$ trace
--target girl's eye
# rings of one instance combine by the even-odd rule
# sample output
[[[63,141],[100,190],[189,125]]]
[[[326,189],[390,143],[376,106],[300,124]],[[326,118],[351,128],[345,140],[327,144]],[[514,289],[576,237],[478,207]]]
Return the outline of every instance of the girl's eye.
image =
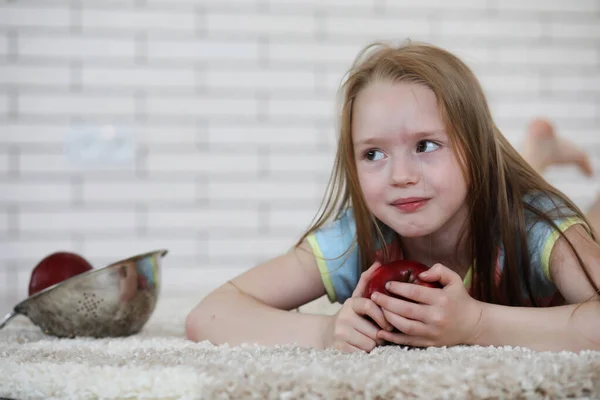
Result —
[[[423,152],[427,153],[435,150],[439,148],[439,144],[435,142],[427,140],[421,140],[417,145],[417,151],[418,153]]]
[[[379,160],[383,158],[383,154],[381,151],[377,150],[368,150],[365,154],[365,158],[370,161],[375,161]]]

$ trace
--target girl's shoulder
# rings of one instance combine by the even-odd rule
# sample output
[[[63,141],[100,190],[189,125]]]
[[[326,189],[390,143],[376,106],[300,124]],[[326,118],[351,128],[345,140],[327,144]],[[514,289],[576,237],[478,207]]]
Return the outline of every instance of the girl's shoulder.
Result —
[[[554,298],[558,292],[550,273],[550,258],[553,249],[562,232],[564,232],[573,225],[582,224],[587,228],[584,220],[559,197],[545,192],[538,191],[526,194],[523,199],[524,203],[535,209],[537,213],[526,207],[524,212],[525,218],[528,252],[530,262],[529,277],[533,290],[541,304]],[[537,214],[541,213],[546,219]]]
[[[559,220],[577,216],[577,212],[568,206],[564,199],[556,195],[538,190],[529,192],[523,196],[523,203],[529,207],[526,206],[524,211],[526,219],[529,224],[542,220],[538,214],[541,213],[552,220]],[[535,209],[539,213],[537,213],[531,210],[531,208]]]

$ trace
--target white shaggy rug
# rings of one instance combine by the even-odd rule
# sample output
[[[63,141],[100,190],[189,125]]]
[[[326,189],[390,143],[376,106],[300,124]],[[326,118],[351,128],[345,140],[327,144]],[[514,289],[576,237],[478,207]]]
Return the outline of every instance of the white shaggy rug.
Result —
[[[0,332],[0,397],[18,399],[263,399],[319,398],[323,399],[466,398],[582,398],[600,398],[600,352],[563,353],[540,353],[518,348],[498,348],[464,347],[411,350],[394,346],[378,348],[370,354],[344,354],[333,350],[319,351],[290,346],[268,348],[248,345],[240,347],[214,346],[207,342],[195,344],[184,339],[184,317],[197,300],[170,299],[163,297],[149,322],[141,333],[133,337],[118,339],[58,339],[45,336],[24,317],[18,317]]]

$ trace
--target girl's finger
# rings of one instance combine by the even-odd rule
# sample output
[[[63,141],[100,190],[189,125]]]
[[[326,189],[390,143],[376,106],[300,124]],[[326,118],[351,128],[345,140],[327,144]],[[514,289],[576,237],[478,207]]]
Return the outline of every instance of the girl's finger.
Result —
[[[438,297],[442,289],[427,287],[409,283],[395,281],[391,281],[386,284],[386,288],[390,293],[401,296],[412,301],[423,304],[434,304]]]
[[[447,286],[453,283],[455,283],[462,280],[458,274],[452,270],[446,267],[442,264],[438,263],[433,266],[428,270],[420,274],[418,278],[428,282],[439,281],[442,286]]]
[[[412,320],[384,309],[383,311],[386,319],[393,325],[401,332],[407,335],[414,336],[426,336],[429,330],[427,325],[420,321]]]
[[[430,310],[428,305],[416,303],[411,301],[403,300],[380,293],[375,293],[372,297],[375,304],[379,306],[383,310],[384,316],[389,323],[393,324],[393,322],[388,320],[387,319],[385,312],[386,311],[399,315],[412,320],[425,321],[427,320],[427,315]]]
[[[385,344],[385,340],[378,338],[378,333],[380,330],[380,328],[370,321],[361,317],[360,320],[356,322],[355,327],[354,325],[355,330],[374,342],[378,346]]]
[[[375,261],[367,270],[360,275],[359,281],[354,291],[353,292],[352,297],[362,297],[363,293],[370,278],[370,277],[375,270],[381,266],[381,264],[379,261]]]
[[[343,352],[349,353],[356,352],[365,352],[365,350],[363,350],[357,347],[346,342],[342,342],[339,346],[336,346],[337,349]]]
[[[393,327],[386,319],[381,308],[370,299],[364,298],[357,298],[352,301],[352,308],[357,315],[362,316],[368,316],[382,329],[392,331]]]
[[[381,331],[378,333],[378,337],[387,341],[388,342],[400,345],[408,346],[421,347],[428,347],[432,344],[426,339],[421,337],[415,336],[410,336],[402,333]]]
[[[377,336],[377,332],[372,334],[372,338],[364,334],[355,328],[354,329],[350,328],[350,331],[346,340],[347,343],[359,349],[364,351],[369,352],[376,347]],[[363,320],[362,320],[364,322],[368,322]]]

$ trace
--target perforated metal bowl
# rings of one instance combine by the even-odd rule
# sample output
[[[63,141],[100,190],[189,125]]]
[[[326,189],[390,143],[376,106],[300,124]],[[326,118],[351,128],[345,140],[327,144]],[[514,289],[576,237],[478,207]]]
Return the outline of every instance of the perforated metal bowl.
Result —
[[[13,311],[6,316],[0,324],[0,329],[14,317],[19,314],[26,316],[47,334],[59,337],[68,337],[85,336],[101,338],[106,337],[128,336],[139,332],[148,320],[153,312],[159,296],[161,259],[167,254],[167,250],[157,250],[128,258],[99,269],[95,269],[72,277],[35,294],[15,306]]]

